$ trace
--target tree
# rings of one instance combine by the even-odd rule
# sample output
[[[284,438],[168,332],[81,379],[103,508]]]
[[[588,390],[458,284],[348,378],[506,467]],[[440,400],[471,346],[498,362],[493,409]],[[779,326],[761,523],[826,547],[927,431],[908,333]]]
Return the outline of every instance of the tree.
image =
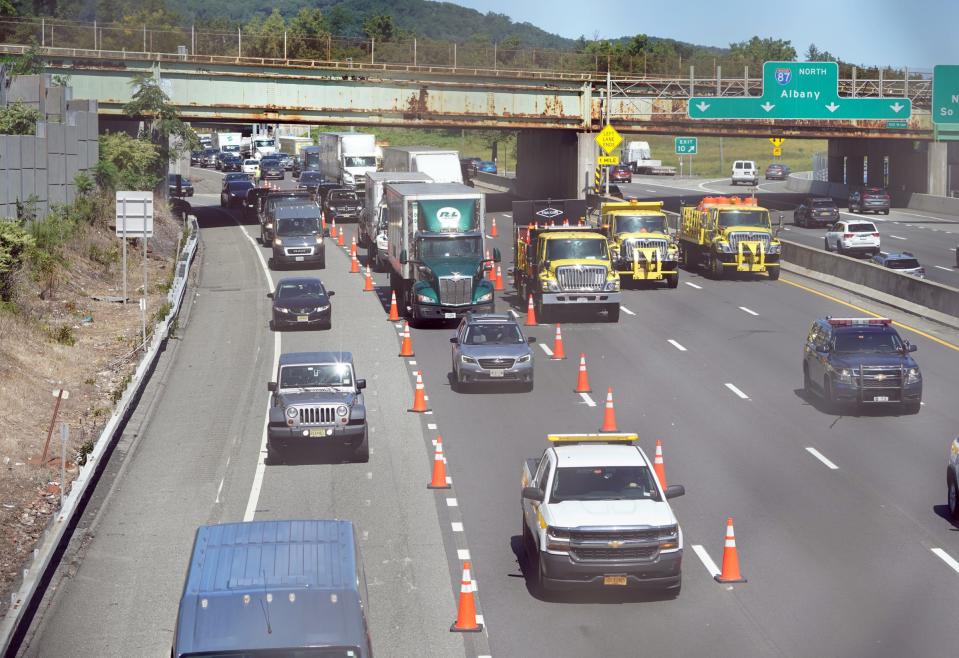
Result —
[[[96,171],[97,182],[104,188],[111,189],[149,190],[158,185],[157,164],[162,162],[155,145],[144,139],[137,139],[125,133],[106,133],[99,138],[100,159]]]
[[[40,117],[39,110],[27,105],[20,99],[5,107],[0,107],[0,134],[21,135],[35,135],[36,124]]]
[[[0,218],[0,301],[8,302],[13,294],[15,275],[21,268],[27,255],[34,245],[34,241],[32,237],[19,222]]]
[[[796,51],[789,41],[755,36],[748,41],[730,44],[731,55],[734,61],[759,69],[765,61],[794,61],[796,57]]]
[[[811,43],[808,48],[805,54],[805,61],[814,61],[818,62],[831,61],[836,61],[836,58],[832,54],[827,51],[820,51],[814,43]]]
[[[363,31],[367,38],[376,40],[378,42],[387,42],[396,38],[398,31],[397,27],[392,16],[387,14],[379,14],[370,17],[365,20],[363,24]]]
[[[346,34],[350,26],[353,21],[353,17],[341,4],[337,4],[327,15],[326,20],[328,31],[335,36],[342,36]]]
[[[326,53],[326,40],[328,35],[322,12],[315,8],[303,8],[289,21],[288,28],[289,50],[291,58],[324,58]]]

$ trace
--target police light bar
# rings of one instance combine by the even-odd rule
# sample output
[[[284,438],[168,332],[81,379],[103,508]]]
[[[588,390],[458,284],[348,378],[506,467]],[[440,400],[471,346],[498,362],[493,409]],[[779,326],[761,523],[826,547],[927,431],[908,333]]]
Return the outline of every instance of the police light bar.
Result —
[[[634,433],[587,433],[585,434],[549,434],[547,437],[549,442],[556,443],[633,443],[639,439],[638,434]]]
[[[893,321],[888,318],[836,318],[826,317],[831,326],[852,326],[885,325],[890,325]]]

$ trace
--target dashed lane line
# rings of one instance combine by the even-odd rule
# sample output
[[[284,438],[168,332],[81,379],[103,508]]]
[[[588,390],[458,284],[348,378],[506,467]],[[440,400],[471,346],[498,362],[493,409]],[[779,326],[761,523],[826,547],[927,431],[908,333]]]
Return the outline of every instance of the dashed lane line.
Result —
[[[698,285],[691,282],[685,281],[684,284],[698,290],[702,290],[702,287]]]
[[[621,305],[620,308],[623,312],[629,315],[634,316],[636,315],[636,313],[626,307]]]
[[[938,269],[950,272],[954,270],[951,268],[939,265],[935,265],[934,267]]]
[[[907,238],[895,235],[890,234],[889,237],[894,239],[903,240],[903,241],[907,240]]]
[[[808,446],[804,449],[814,457],[830,469],[833,470],[838,470],[839,467],[834,463],[819,452],[815,447]]]
[[[753,316],[759,316],[759,313],[756,312],[744,306],[740,306],[739,309]]]
[[[546,344],[542,343],[538,343],[538,344],[542,350],[546,353],[546,355],[551,357],[553,356],[553,352],[551,348],[549,348]]]
[[[937,548],[931,548],[932,552],[941,559],[956,572],[959,573],[959,563],[947,553],[947,552],[940,548],[936,547]]]
[[[668,339],[668,341],[667,342],[680,351],[687,351],[687,348],[686,348],[682,345],[676,341],[672,339]]]
[[[587,406],[591,407],[595,407],[596,403],[591,397],[588,393],[583,392],[579,394],[582,399]]]
[[[721,573],[719,568],[702,545],[693,544],[692,547],[694,552],[699,558],[710,575],[711,577],[715,577]]]
[[[731,391],[735,394],[742,399],[749,399],[749,397],[737,387],[731,383],[725,383],[724,385]]]

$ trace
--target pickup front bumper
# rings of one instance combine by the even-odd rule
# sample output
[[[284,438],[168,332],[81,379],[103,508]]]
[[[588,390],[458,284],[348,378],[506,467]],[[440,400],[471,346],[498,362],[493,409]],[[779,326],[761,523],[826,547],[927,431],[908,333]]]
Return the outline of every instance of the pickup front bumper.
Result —
[[[626,561],[578,562],[572,560],[568,555],[540,552],[541,569],[547,585],[552,589],[580,587],[604,587],[604,577],[613,576],[626,576],[628,586],[640,587],[644,586],[668,589],[679,587],[681,582],[682,549],[676,552],[662,553],[650,561]]]
[[[628,277],[635,281],[654,280],[663,280],[667,274],[678,274],[678,262],[674,260],[659,260],[654,257],[648,260],[643,259],[635,261],[619,260],[614,263],[615,270],[619,273],[621,278]]]
[[[738,252],[718,252],[714,254],[722,264],[724,268],[740,272],[764,272],[773,267],[779,267],[780,254],[773,254],[764,252],[762,242],[740,242]]]

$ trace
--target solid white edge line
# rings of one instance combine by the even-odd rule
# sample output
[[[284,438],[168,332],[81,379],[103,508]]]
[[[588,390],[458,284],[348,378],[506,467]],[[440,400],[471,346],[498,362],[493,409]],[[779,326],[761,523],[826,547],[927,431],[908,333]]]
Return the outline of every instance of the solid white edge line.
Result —
[[[668,343],[675,347],[677,350],[682,351],[687,351],[687,349],[682,345],[676,341],[672,339],[668,339]]]
[[[959,563],[947,553],[947,552],[940,548],[931,548],[930,550],[941,559],[954,570],[959,574]]]
[[[634,316],[636,315],[636,313],[626,307],[621,305],[620,308],[623,312],[629,315]]]
[[[938,265],[933,266],[938,269],[950,272],[954,271],[952,269],[952,268],[947,267]]]
[[[834,463],[819,452],[815,447],[808,446],[804,449],[827,467],[832,470],[838,470],[839,467]]]
[[[596,403],[591,397],[588,393],[583,392],[579,394],[580,396],[587,405],[591,407],[595,407]]]
[[[749,399],[749,397],[732,383],[725,383],[724,385],[731,391],[738,396],[743,399]]]
[[[711,576],[714,577],[722,573],[716,564],[702,545],[692,545],[692,549],[699,558]]]
[[[889,237],[900,240],[907,240],[907,238],[890,234]]]
[[[553,352],[551,348],[549,348],[546,344],[542,343],[538,343],[538,344],[543,351],[549,356],[553,356]]]
[[[740,306],[739,309],[753,316],[757,316],[760,315],[756,312],[744,306]]]
[[[684,284],[693,288],[700,290],[702,289],[702,287],[698,285],[691,282],[685,281],[684,280]]]

